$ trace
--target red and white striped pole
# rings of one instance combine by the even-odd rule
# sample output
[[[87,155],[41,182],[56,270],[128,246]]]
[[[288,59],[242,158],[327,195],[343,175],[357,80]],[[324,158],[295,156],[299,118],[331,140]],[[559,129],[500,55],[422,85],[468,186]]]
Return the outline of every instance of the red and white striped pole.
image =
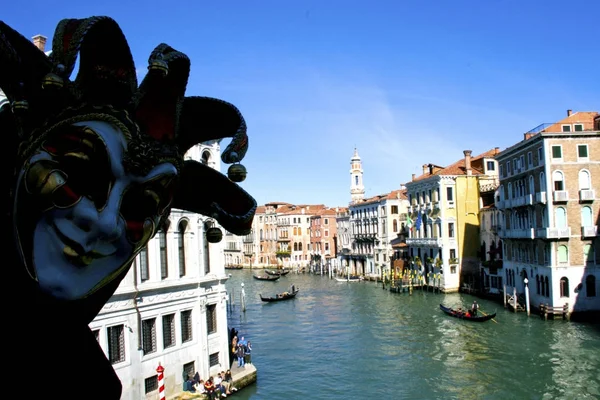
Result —
[[[160,361],[159,364],[156,370],[158,374],[159,397],[160,400],[165,400],[165,395],[164,374],[164,367],[161,366]]]

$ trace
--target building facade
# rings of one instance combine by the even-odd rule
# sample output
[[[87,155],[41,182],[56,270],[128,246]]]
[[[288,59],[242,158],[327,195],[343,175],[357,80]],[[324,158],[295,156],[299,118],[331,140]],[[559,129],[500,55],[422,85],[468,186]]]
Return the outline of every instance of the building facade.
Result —
[[[194,374],[197,370],[203,378],[229,367],[229,344],[226,311],[227,296],[225,282],[223,242],[211,244],[206,240],[206,230],[213,225],[213,221],[206,217],[173,209],[167,223],[138,255],[129,272],[114,294],[90,325],[101,347],[112,364],[123,385],[123,400],[154,399],[158,396],[157,366],[161,365],[164,369],[166,395],[170,395],[182,390],[184,374]],[[199,159],[215,168],[220,168],[219,143],[212,143],[192,148],[185,158]]]
[[[599,285],[600,275],[600,242],[598,236],[600,208],[598,196],[600,189],[600,132],[595,125],[599,113],[573,113],[569,110],[566,118],[556,123],[543,124],[526,133],[523,140],[496,156],[500,166],[500,182],[498,208],[503,211],[503,229],[500,235],[503,241],[505,280],[509,293],[514,289],[519,293],[524,293],[525,285],[529,285],[531,302],[536,306],[543,303],[552,306],[567,306],[571,312],[600,311]]]
[[[494,157],[500,150],[496,148],[472,158],[472,150],[465,150],[463,158],[446,167],[430,164],[423,165],[423,174],[417,178],[414,173],[411,181],[406,184],[409,207],[410,228],[409,236],[406,240],[411,266],[427,278],[430,272],[441,275],[441,290],[448,292],[458,291],[462,282],[472,281],[479,275],[480,265],[479,211],[482,205],[481,192],[489,191],[488,187],[498,180],[498,166]]]

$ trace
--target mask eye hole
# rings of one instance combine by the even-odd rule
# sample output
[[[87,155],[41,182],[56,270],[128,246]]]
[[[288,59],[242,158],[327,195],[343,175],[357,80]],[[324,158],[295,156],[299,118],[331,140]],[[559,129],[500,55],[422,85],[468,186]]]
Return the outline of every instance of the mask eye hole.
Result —
[[[82,197],[86,197],[93,201],[98,210],[105,206],[111,186],[114,180],[112,176],[106,147],[95,131],[87,127],[75,126],[69,126],[50,136],[41,147],[52,156],[58,169],[63,173],[65,180],[64,184],[57,190],[54,202],[57,207],[67,207],[74,204],[73,199],[78,199]]]

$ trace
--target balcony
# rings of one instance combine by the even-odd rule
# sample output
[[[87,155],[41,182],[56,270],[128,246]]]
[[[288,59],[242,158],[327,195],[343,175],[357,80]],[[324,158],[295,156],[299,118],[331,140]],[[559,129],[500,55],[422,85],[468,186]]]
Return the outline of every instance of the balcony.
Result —
[[[433,204],[433,208],[439,210],[440,208],[440,203],[439,201],[435,201],[431,204]]]
[[[568,191],[564,190],[553,191],[553,201],[556,202],[567,202],[569,199],[569,195]]]
[[[524,229],[509,229],[504,231],[500,236],[504,238],[519,239],[532,239],[535,237],[535,233],[534,228],[528,228]]]
[[[594,237],[598,236],[598,227],[596,226],[582,226],[581,229],[581,233],[582,237],[588,238],[589,237]]]
[[[537,193],[536,194],[536,203],[546,204],[547,200],[547,193],[545,192],[539,192]]]
[[[593,201],[595,198],[595,191],[593,190],[579,190],[579,197],[580,201],[584,202],[589,201]]]
[[[568,228],[541,228],[536,230],[536,237],[543,239],[569,239],[571,234],[571,229],[567,227]]]
[[[407,238],[406,241],[407,245],[412,246],[417,246],[438,247],[442,247],[442,239],[440,238]]]

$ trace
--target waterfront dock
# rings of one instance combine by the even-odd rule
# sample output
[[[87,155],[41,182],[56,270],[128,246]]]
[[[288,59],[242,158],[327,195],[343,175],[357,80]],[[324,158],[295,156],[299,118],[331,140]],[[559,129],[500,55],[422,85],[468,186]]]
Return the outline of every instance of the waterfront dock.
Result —
[[[252,364],[247,364],[243,367],[238,367],[236,363],[231,366],[231,370],[233,381],[233,386],[240,390],[248,386],[256,383],[257,379],[257,368]],[[201,399],[208,399],[207,395],[198,393],[188,392],[181,392],[171,396],[167,396],[167,400],[178,400]]]

